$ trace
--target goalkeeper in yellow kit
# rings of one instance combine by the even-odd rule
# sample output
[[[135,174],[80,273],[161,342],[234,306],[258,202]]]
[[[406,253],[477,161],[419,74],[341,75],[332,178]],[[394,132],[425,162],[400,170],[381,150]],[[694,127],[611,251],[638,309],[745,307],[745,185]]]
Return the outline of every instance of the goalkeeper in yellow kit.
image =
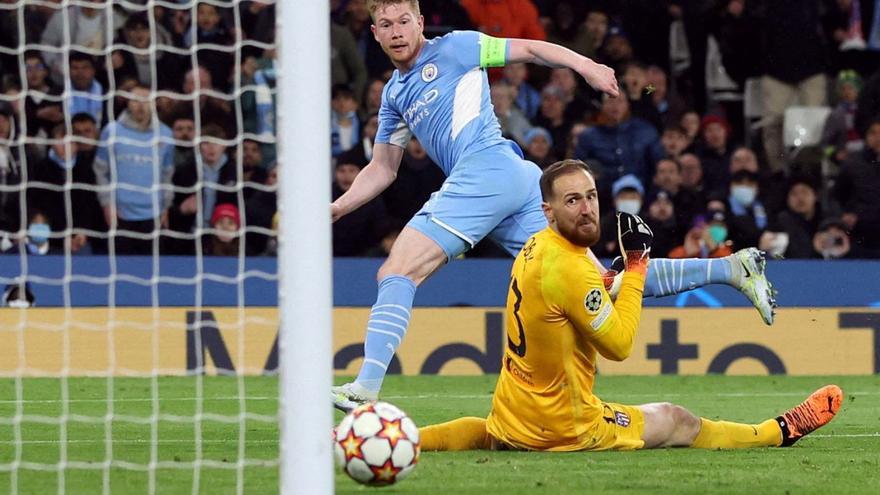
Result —
[[[648,226],[637,216],[618,212],[618,236],[626,267],[617,301],[612,301],[594,264],[586,257],[586,250],[600,238],[598,202],[596,185],[588,166],[574,159],[555,163],[545,171],[540,181],[544,212],[550,225],[530,239],[517,257],[513,266],[507,302],[507,346],[488,418],[463,418],[421,429],[423,450],[507,449],[562,451],[593,450],[625,450],[662,447],[740,448],[790,445],[806,434],[829,422],[839,409],[843,396],[840,388],[831,384],[813,393],[806,401],[777,417],[753,425],[703,419],[680,407],[666,402],[632,406],[604,402],[592,393],[598,354],[617,362],[629,357],[639,324],[643,292],[653,234]]]

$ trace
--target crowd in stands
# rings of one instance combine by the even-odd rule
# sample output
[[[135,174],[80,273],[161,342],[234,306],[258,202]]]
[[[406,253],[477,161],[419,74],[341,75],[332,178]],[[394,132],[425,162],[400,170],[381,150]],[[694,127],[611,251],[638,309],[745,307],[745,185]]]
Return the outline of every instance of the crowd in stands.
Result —
[[[519,144],[527,158],[543,168],[562,158],[581,158],[594,169],[600,190],[603,237],[594,250],[605,258],[617,254],[614,215],[617,210],[643,215],[655,232],[654,256],[713,258],[752,245],[784,258],[877,258],[880,250],[880,0],[420,0],[428,39],[458,29],[476,29],[496,37],[522,37],[555,42],[614,68],[621,86],[621,98],[602,97],[571,70],[513,64],[489,71],[491,101],[505,135]],[[0,12],[0,159],[0,251],[142,254],[274,255],[276,215],[274,1],[152,5],[101,3],[61,8],[48,2]],[[328,0],[331,8],[331,137],[334,172],[329,181],[334,199],[345,192],[371,157],[383,87],[394,70],[371,33],[367,0]],[[408,144],[396,181],[383,194],[333,225],[334,256],[385,256],[403,226],[445,179],[415,138]],[[788,107],[829,107],[816,142],[791,144],[783,132]],[[507,256],[497,247],[484,241],[465,256]]]

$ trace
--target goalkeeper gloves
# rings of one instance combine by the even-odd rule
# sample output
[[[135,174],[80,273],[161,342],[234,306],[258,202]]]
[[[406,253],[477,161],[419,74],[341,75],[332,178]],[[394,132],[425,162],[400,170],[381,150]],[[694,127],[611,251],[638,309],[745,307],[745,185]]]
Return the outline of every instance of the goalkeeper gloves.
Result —
[[[617,215],[618,233],[618,241],[627,271],[636,271],[646,276],[653,237],[653,233],[650,228],[639,216],[618,211]]]

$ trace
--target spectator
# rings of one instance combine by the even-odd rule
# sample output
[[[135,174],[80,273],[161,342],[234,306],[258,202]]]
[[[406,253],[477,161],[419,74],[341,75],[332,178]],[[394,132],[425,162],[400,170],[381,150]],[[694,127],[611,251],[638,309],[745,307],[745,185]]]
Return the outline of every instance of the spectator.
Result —
[[[547,41],[566,47],[578,53],[592,58],[595,53],[593,39],[584,22],[585,14],[582,4],[576,1],[563,0],[555,2],[550,25],[547,30]]]
[[[378,129],[378,114],[371,114],[365,120],[361,129],[360,141],[354,145],[351,149],[341,154],[337,159],[338,161],[344,154],[348,157],[344,159],[365,167],[372,159],[374,143]]]
[[[534,120],[534,124],[547,130],[552,135],[552,154],[558,157],[565,156],[567,138],[573,123],[568,116],[566,109],[566,105],[567,95],[563,89],[554,85],[547,85],[542,92],[541,114]]]
[[[361,116],[365,121],[369,115],[378,113],[381,103],[382,94],[384,89],[385,83],[382,79],[372,78],[367,84],[361,104]]]
[[[765,73],[761,81],[764,104],[764,117],[767,122],[762,129],[765,150],[770,170],[775,173],[786,169],[785,152],[782,139],[782,119],[786,108],[791,105],[817,106],[825,104],[827,79],[825,73],[827,68],[826,41],[822,33],[820,18],[821,2],[817,0],[775,0],[763,3],[766,13],[764,33],[765,46],[762,53],[765,65]]]
[[[637,61],[633,61],[625,64],[623,71],[623,79],[626,95],[630,102],[631,115],[646,121],[655,126],[658,131],[662,130],[662,125],[659,112],[655,106],[651,96],[646,89],[648,85],[647,74],[647,69],[645,65]]]
[[[531,128],[531,124],[519,108],[514,105],[514,89],[506,82],[502,80],[491,84],[490,95],[495,114],[498,119],[501,129],[503,135],[510,138],[524,146],[524,136]]]
[[[354,38],[349,30],[342,26],[330,22],[331,56],[330,62],[331,70],[331,84],[336,85],[345,85],[351,88],[355,94],[362,94],[367,80],[367,71],[364,61],[359,52]]]
[[[189,56],[184,56],[159,48],[158,44],[172,45],[171,35],[159,24],[155,25],[158,40],[153,40],[147,13],[134,13],[127,18],[115,41],[114,50],[111,57],[113,72],[117,82],[124,77],[133,77],[146,87],[152,87],[154,74],[156,78],[155,84],[158,89],[170,89],[180,87],[184,69],[190,62]]]
[[[596,58],[598,52],[605,40],[608,32],[609,22],[609,18],[608,13],[603,10],[593,7],[587,12],[584,24],[586,30],[591,40],[591,47],[589,52],[582,54],[591,58]]]
[[[25,108],[27,131],[27,136],[49,135],[53,127],[64,119],[61,101],[61,88],[56,86],[48,79],[49,71],[40,54],[36,52],[28,52],[25,56],[26,88]]]
[[[787,208],[777,214],[769,230],[761,236],[759,247],[774,256],[783,256],[787,258],[811,258],[815,256],[812,241],[822,220],[815,187],[805,178],[794,178],[790,183],[787,198]]]
[[[472,23],[476,26],[478,30],[491,36],[502,38],[522,38],[540,40],[546,40],[546,33],[538,18],[538,12],[532,0],[461,0],[461,5],[467,11]]]
[[[575,152],[578,140],[580,135],[590,127],[583,122],[574,122],[567,138],[566,150],[565,157],[571,157],[575,156]]]
[[[360,123],[357,116],[358,103],[351,89],[344,85],[333,85],[331,99],[331,137],[332,155],[335,157],[355,146],[360,137]]]
[[[226,136],[238,135],[236,119],[232,117],[231,107],[228,100],[218,98],[209,94],[214,88],[211,72],[202,65],[185,74],[182,90],[183,95],[198,95],[195,100],[200,117],[200,124],[213,123],[223,125]],[[187,101],[177,106],[176,111],[195,111]]]
[[[115,254],[153,254],[153,239],[143,239],[161,225],[165,225],[171,200],[170,179],[174,172],[171,130],[156,119],[151,110],[149,89],[138,85],[132,91],[126,110],[114,121],[109,122],[103,129],[94,165],[96,180],[100,188],[98,195],[107,225],[119,229],[115,242]],[[160,186],[160,191],[150,192],[156,186]]]
[[[515,104],[526,116],[530,120],[534,119],[538,114],[541,104],[541,93],[528,83],[528,68],[526,64],[522,63],[513,63],[505,66],[503,70],[504,79],[515,91]]]
[[[228,94],[230,87],[231,70],[234,66],[234,46],[235,39],[231,31],[227,26],[221,14],[220,8],[213,4],[205,2],[198,2],[195,25],[187,38],[187,48],[197,44],[196,50],[196,62],[197,66],[206,68],[210,74],[213,87]],[[205,45],[219,45],[219,48],[206,48]]]
[[[172,134],[175,141],[174,153],[173,157],[175,169],[194,159],[193,143],[195,138],[195,124],[191,113],[185,111],[181,111],[172,118],[171,124]]]
[[[702,120],[701,126],[702,140],[696,151],[700,159],[703,170],[703,181],[707,191],[720,192],[726,191],[730,176],[729,171],[731,165],[732,147],[728,142],[729,132],[729,125],[723,117],[715,115],[707,115]],[[756,168],[753,172],[758,173]]]
[[[52,230],[47,217],[41,211],[34,209],[29,216],[27,232],[25,239],[23,240],[24,250],[27,254],[34,255],[59,254],[64,253],[61,249],[52,247],[49,242],[52,236]]]
[[[842,166],[836,184],[835,194],[842,207],[843,214],[841,219],[851,233],[853,254],[859,257],[880,257],[880,201],[876,198],[880,189],[880,119],[876,119],[869,127],[864,137],[865,147],[861,152],[851,154]]]
[[[14,145],[16,138],[15,118],[13,108],[4,102],[0,102],[0,231],[18,231],[20,220],[19,210],[20,206],[18,187],[21,183],[22,175],[19,152],[20,147]],[[6,250],[0,246],[0,251]]]
[[[422,145],[417,139],[413,137],[408,144],[395,180],[383,194],[382,199],[386,206],[389,215],[401,222],[406,222],[418,212],[428,200],[433,192],[438,191],[446,178],[442,171],[430,158]],[[366,163],[352,162],[361,167]],[[343,161],[342,156],[339,161]]]
[[[253,1],[244,1],[239,4],[240,26],[246,38],[266,43],[273,43],[275,23],[275,5],[268,0],[257,0]]]
[[[661,137],[661,141],[666,157],[678,160],[691,144],[689,140],[685,129],[678,124],[672,124],[664,129]]]
[[[176,254],[194,254],[195,244],[190,240],[194,234],[197,242],[203,242],[198,237],[200,229],[210,227],[211,214],[217,204],[226,203],[237,204],[238,200],[234,187],[240,183],[236,164],[228,158],[226,141],[227,137],[223,128],[216,124],[207,124],[202,127],[201,134],[202,139],[198,146],[198,157],[175,171],[172,181],[176,191],[174,195],[169,222],[170,229],[185,235],[183,239],[177,238],[169,241],[169,249]]]
[[[699,201],[701,197],[689,189],[682,187],[681,166],[679,162],[669,159],[661,159],[656,166],[652,183],[656,191],[665,191],[673,202],[675,207],[677,224],[683,226],[690,225],[696,215],[702,212],[704,204]]]
[[[104,49],[108,41],[105,36],[108,32],[107,27],[112,15],[112,5],[106,4],[99,7],[71,5],[55,10],[42,33],[41,44],[57,48],[63,48],[68,45],[75,49],[87,49],[100,51]],[[63,68],[64,60],[63,53],[59,51],[44,51],[44,59],[54,81],[59,84],[63,82]]]
[[[578,78],[573,70],[564,67],[552,69],[551,74],[550,84],[563,90],[564,98],[566,119],[573,123],[583,121],[586,117],[591,107],[590,102],[580,94]]]
[[[575,157],[582,160],[597,160],[600,164],[601,182],[609,184],[626,174],[633,174],[644,183],[651,177],[654,165],[663,155],[663,150],[656,130],[649,123],[637,118],[631,118],[627,98],[612,98],[605,95],[597,121],[598,125],[588,129],[580,135]]]
[[[425,23],[426,31],[440,35],[444,34],[450,30],[472,30],[473,26],[466,11],[460,4],[458,0],[420,0],[419,4],[422,14],[425,18]]]
[[[365,0],[349,0],[346,6],[344,18],[344,23],[354,38],[360,57],[365,63],[369,77],[380,77],[393,68],[390,62],[371,32],[372,21]]]
[[[379,226],[384,222],[387,217],[384,203],[381,197],[377,197],[362,206],[357,210],[333,223],[332,227],[333,239],[333,256],[343,257],[362,256],[379,242],[380,238]],[[335,169],[335,178],[332,189],[332,199],[335,200],[350,188],[361,169],[359,165],[348,163],[338,162]]]
[[[266,179],[266,171],[263,162],[263,158],[262,149],[260,143],[252,139],[244,139],[242,142],[242,181],[263,184]]]
[[[682,115],[679,124],[685,129],[688,138],[691,143],[695,143],[699,137],[701,125],[701,117],[696,111],[690,110],[692,111],[687,111]]]
[[[664,128],[675,125],[680,125],[680,121],[686,110],[686,106],[684,100],[676,93],[670,91],[667,74],[662,68],[655,65],[652,65],[647,68],[647,72],[646,76],[649,87],[651,88],[650,97],[655,109],[659,114],[661,123]]]
[[[66,239],[70,239],[70,253],[90,254],[92,250],[88,243],[88,234],[80,230],[75,232],[70,229],[83,229],[89,231],[105,231],[102,212],[93,188],[96,184],[93,167],[98,134],[95,122],[89,114],[81,113],[73,117],[73,129],[78,139],[72,142],[67,135],[65,125],[60,123],[51,131],[53,143],[45,160],[35,168],[28,180],[35,184],[28,187],[28,205],[41,205],[45,219],[54,231],[59,233],[58,238],[52,241],[54,247],[60,248],[64,246]],[[69,193],[65,189],[66,184],[70,184]],[[67,222],[69,217],[73,223]]]
[[[531,161],[539,166],[543,170],[560,159],[554,154],[553,147],[553,138],[547,130],[541,127],[533,127],[524,135],[525,153],[526,159]]]
[[[239,209],[232,203],[221,203],[215,207],[212,214],[210,223],[211,227],[214,231],[211,235],[205,236],[202,250],[205,255],[212,256],[238,256],[240,243],[239,240],[239,230],[241,226]]]
[[[618,26],[609,27],[608,33],[598,55],[599,61],[614,68],[616,73],[622,73],[622,70],[627,63],[633,60],[634,54],[632,46],[625,32]]]
[[[727,224],[730,230],[729,237],[733,244],[734,248],[739,249],[758,246],[761,234],[767,227],[768,222],[767,213],[762,203],[758,200],[759,190],[758,175],[749,171],[741,170],[732,174],[730,184],[730,194],[728,198],[728,203],[730,215],[728,219]]]
[[[71,124],[76,153],[76,161],[71,174],[73,185],[71,192],[71,204],[75,205],[73,217],[74,227],[95,232],[105,233],[107,228],[99,200],[94,188],[97,184],[94,168],[99,136],[99,127],[90,114],[80,113],[72,116]],[[77,251],[81,247],[88,247],[81,252],[107,253],[106,239],[99,237],[89,237],[90,233],[80,232],[72,235],[72,250]]]
[[[614,257],[620,254],[617,236],[617,212],[622,212],[637,215],[641,213],[645,190],[641,181],[635,175],[629,174],[616,180],[612,185],[612,195],[614,203],[614,209],[605,213],[600,220],[600,240],[592,249],[598,257]]]
[[[654,257],[666,257],[673,248],[681,244],[682,237],[676,215],[675,206],[669,194],[665,191],[659,189],[648,202],[647,215],[645,219],[654,234],[651,252]]]
[[[817,255],[826,260],[848,258],[853,257],[852,248],[852,241],[848,233],[848,228],[844,221],[835,218],[831,218],[822,222],[812,241],[813,248]]]
[[[693,225],[686,235],[683,244],[669,251],[669,258],[718,258],[728,256],[733,253],[730,243],[727,239],[728,231],[726,223],[726,215],[722,209],[710,209],[705,216],[695,218]]]
[[[839,163],[845,161],[850,152],[858,152],[863,148],[864,144],[855,126],[855,118],[857,111],[857,99],[862,86],[862,80],[856,72],[851,70],[840,71],[837,79],[838,103],[825,122],[822,135],[822,145],[830,148],[830,153],[834,160]]]
[[[678,159],[681,165],[682,187],[705,196],[706,192],[703,185],[703,180],[702,165],[698,156],[692,153],[685,153]]]
[[[88,113],[100,127],[103,120],[103,102],[104,88],[95,78],[96,72],[95,61],[90,55],[80,52],[71,52],[69,58],[69,72],[72,94],[66,103],[65,111],[70,115],[81,113]]]
[[[246,238],[246,252],[248,256],[272,254],[276,246],[274,233],[270,234],[265,233],[270,229],[277,232],[273,225],[273,220],[276,216],[277,210],[277,197],[276,193],[277,183],[277,174],[278,170],[275,161],[268,165],[264,188],[258,189],[245,201],[246,224],[249,229],[245,234]],[[267,253],[268,249],[272,253]]]

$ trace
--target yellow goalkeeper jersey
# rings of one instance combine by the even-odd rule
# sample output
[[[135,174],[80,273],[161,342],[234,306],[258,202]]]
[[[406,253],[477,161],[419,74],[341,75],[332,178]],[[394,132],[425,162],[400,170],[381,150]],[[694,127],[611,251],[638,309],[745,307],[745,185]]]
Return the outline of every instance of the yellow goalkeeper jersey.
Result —
[[[629,356],[640,319],[644,278],[640,273],[624,273],[619,296],[614,304],[605,289],[600,273],[586,255],[584,248],[576,246],[548,227],[531,238],[517,257],[513,266],[506,306],[507,345],[487,424],[488,432],[497,439],[513,447],[523,449],[571,451],[591,448],[596,439],[589,434],[591,426],[603,418],[603,403],[592,392],[595,377],[597,352],[608,359],[621,360]]]

